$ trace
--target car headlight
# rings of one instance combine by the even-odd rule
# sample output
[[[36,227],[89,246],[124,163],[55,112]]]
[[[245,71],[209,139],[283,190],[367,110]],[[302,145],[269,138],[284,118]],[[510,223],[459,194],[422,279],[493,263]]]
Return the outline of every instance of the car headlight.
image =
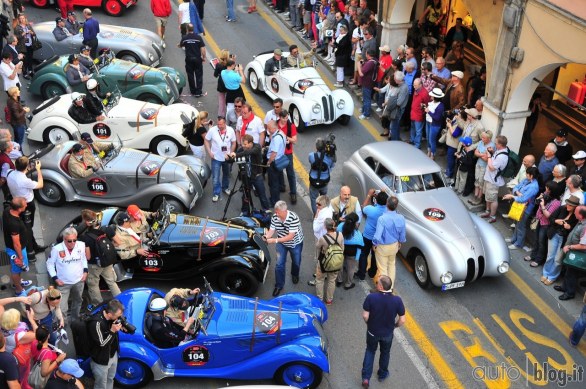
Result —
[[[165,86],[167,87],[165,89],[167,94],[170,94],[171,92],[171,90],[169,86]]]
[[[151,62],[153,62],[155,59],[154,55],[152,53],[148,53],[148,57]]]
[[[200,177],[204,178],[205,176],[205,170],[204,166],[201,166],[200,169],[199,173]]]
[[[179,84],[180,84],[180,80],[181,81],[179,76],[176,76],[175,79],[176,83]]]
[[[321,106],[319,104],[315,104],[312,108],[313,113],[317,114],[321,112]]]
[[[165,41],[161,41],[160,45],[161,45],[164,50],[166,47],[166,42]]]
[[[450,271],[444,273],[440,276],[440,280],[442,284],[447,284],[451,283],[452,279],[453,279],[453,275]]]
[[[509,262],[505,261],[503,261],[498,265],[497,270],[500,274],[504,274],[504,273],[508,272],[509,268]]]
[[[345,105],[345,101],[342,99],[340,99],[337,103],[336,107],[340,110],[344,109]]]
[[[189,194],[193,194],[194,192],[194,187],[193,183],[190,182],[188,186],[188,192]]]

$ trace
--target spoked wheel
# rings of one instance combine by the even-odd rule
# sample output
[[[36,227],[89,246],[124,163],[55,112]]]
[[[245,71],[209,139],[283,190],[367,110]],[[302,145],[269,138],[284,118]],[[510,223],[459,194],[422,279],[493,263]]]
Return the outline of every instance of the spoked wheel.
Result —
[[[304,388],[315,389],[321,382],[323,373],[317,366],[303,362],[298,362],[285,365],[280,368],[275,375],[275,379],[278,383],[291,386],[298,388]]]
[[[247,270],[237,268],[233,268],[222,271],[218,277],[218,286],[223,292],[245,296],[252,296],[258,288],[258,280]]]
[[[60,96],[66,93],[65,89],[60,85],[54,82],[47,82],[42,86],[41,91],[43,98],[47,100],[56,96]]]
[[[44,184],[42,188],[36,191],[36,195],[39,202],[45,205],[57,207],[63,205],[65,202],[65,195],[63,189],[56,183],[52,181],[48,180],[44,180]]]
[[[290,110],[291,115],[293,123],[294,123],[296,128],[298,132],[303,132],[305,129],[305,123],[304,123],[299,110],[295,105],[291,105]]]
[[[43,135],[43,139],[45,143],[59,144],[68,141],[72,139],[72,138],[68,131],[60,127],[51,127],[46,129]]]
[[[119,58],[119,59],[135,63],[141,63],[141,61],[134,53],[128,52],[122,52],[117,55],[117,58]]]
[[[141,362],[135,360],[124,358],[120,358],[118,362],[115,378],[116,385],[125,388],[133,389],[145,386],[152,380],[152,372],[146,365]]]
[[[417,253],[414,260],[414,274],[416,281],[420,287],[425,289],[429,287],[430,281],[429,268],[425,257],[422,253],[418,252]]]
[[[260,92],[260,82],[257,73],[252,69],[250,69],[249,72],[249,78],[248,78],[251,89],[254,93],[259,94]]]
[[[168,205],[171,213],[184,213],[186,209],[180,201],[172,197],[166,196],[158,196],[152,203],[152,209],[159,209],[164,197]]]

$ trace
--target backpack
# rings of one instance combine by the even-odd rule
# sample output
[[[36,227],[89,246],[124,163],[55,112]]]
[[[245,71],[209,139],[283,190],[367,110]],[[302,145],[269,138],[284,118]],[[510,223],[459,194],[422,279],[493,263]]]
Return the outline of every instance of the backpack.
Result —
[[[5,122],[7,123],[11,123],[12,119],[11,112],[8,106],[5,106],[4,110],[5,118]]]
[[[335,240],[332,240],[332,237],[327,234],[324,235],[324,239],[328,245],[326,251],[323,255],[320,260],[320,267],[323,272],[333,272],[342,269],[344,260],[344,255],[343,251],[341,247],[337,242],[339,234],[337,231],[336,235]]]
[[[107,236],[103,231],[99,230],[99,234],[95,234],[93,230],[85,233],[95,240],[94,248],[96,252],[92,253],[97,257],[97,264],[103,268],[116,263],[117,261],[117,253],[113,243]]]
[[[92,343],[90,335],[88,329],[89,324],[92,318],[92,315],[88,313],[85,313],[80,315],[79,319],[72,320],[70,326],[77,358],[85,358],[90,357],[92,348]]]
[[[329,167],[324,161],[325,156],[325,152],[321,151],[321,157],[315,158],[314,163],[311,164],[311,168],[310,172],[313,171],[317,171],[317,178],[312,178],[310,174],[309,175],[310,186],[319,189],[326,187],[330,180],[330,175],[326,178],[321,179],[321,173],[327,171],[329,174]],[[319,153],[317,151],[314,155]]]
[[[507,148],[507,152],[501,153],[499,155],[503,154],[508,156],[508,160],[507,164],[503,170],[499,169],[498,174],[497,172],[496,178],[501,176],[504,178],[511,178],[515,176],[519,170],[521,165],[521,160],[518,154],[514,152]]]

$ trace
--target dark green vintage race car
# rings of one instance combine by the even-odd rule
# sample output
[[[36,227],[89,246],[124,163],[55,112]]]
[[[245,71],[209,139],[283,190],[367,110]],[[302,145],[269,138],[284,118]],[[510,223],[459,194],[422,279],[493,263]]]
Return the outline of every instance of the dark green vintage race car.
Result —
[[[115,58],[113,55],[100,56],[93,70],[92,78],[98,80],[102,93],[118,89],[124,97],[159,104],[171,104],[179,100],[182,89],[186,83],[185,76],[171,67],[156,68]],[[66,79],[65,69],[68,63],[68,55],[52,57],[38,65],[30,85],[29,90],[32,94],[39,95],[45,99],[49,99],[55,96],[75,92],[86,93],[85,83],[71,87]]]

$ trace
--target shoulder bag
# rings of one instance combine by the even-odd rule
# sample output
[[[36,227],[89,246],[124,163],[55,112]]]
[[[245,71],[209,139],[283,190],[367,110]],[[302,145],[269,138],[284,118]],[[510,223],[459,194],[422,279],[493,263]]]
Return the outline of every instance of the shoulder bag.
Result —
[[[273,161],[274,167],[279,171],[281,171],[287,168],[289,164],[289,159],[284,153],[281,157],[277,158]],[[282,137],[284,142],[286,141],[280,132],[278,135]]]
[[[520,221],[526,208],[527,203],[521,203],[514,201],[507,216],[511,219],[515,221]]]
[[[45,377],[42,376],[42,364],[43,358],[46,354],[46,351],[51,351],[48,349],[43,349],[39,355],[37,359],[31,368],[28,379],[28,384],[35,389],[40,389],[44,388],[50,376],[50,373]]]

